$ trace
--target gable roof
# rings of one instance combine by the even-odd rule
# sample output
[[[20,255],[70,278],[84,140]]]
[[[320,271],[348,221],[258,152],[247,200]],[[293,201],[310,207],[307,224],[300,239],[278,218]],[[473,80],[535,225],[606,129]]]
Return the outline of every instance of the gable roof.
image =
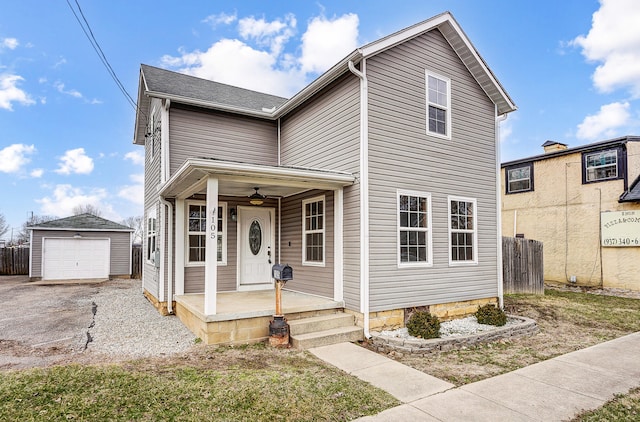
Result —
[[[149,114],[148,101],[142,101],[145,95],[168,99],[188,104],[269,119],[277,119],[297,107],[340,76],[349,70],[349,62],[356,64],[365,59],[435,29],[440,31],[481,87],[497,107],[497,113],[501,115],[517,110],[516,106],[449,11],[441,14],[356,49],[288,100],[281,97],[256,92],[141,64],[138,98],[138,105],[134,143],[143,144],[146,127],[143,117]]]
[[[43,230],[54,230],[87,231],[109,231],[132,232],[135,230],[134,229],[91,214],[86,213],[41,223],[34,226],[27,227],[28,229]]]

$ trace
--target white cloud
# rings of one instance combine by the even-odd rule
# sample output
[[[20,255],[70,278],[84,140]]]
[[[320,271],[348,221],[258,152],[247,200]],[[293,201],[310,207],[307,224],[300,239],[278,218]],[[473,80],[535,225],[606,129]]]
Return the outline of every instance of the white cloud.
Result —
[[[317,17],[310,21],[307,31],[302,36],[302,48],[292,48],[297,54],[285,52],[285,47],[296,34],[297,22],[294,15],[290,14],[283,18],[269,21],[252,17],[243,18],[238,21],[238,39],[222,39],[212,45],[205,51],[196,50],[190,51],[180,50],[180,56],[165,55],[161,60],[162,64],[181,72],[195,76],[258,91],[289,97],[297,92],[319,73],[324,72],[356,47],[358,32],[358,15],[349,14],[331,19]]]
[[[124,158],[130,160],[136,165],[144,165],[145,161],[145,157],[143,152],[138,150],[134,151],[132,151],[125,154]]]
[[[0,47],[5,48],[7,48],[13,50],[17,48],[19,44],[19,41],[15,38],[5,38],[0,40]]]
[[[500,131],[500,143],[507,143],[510,141],[510,137],[513,132],[513,118],[508,118],[510,119],[504,120],[501,122],[499,127]]]
[[[302,37],[302,56],[300,60],[303,72],[323,72],[333,65],[357,47],[358,28],[359,20],[357,15],[353,14],[347,14],[333,20],[329,20],[322,16],[316,17],[309,23],[307,31]]]
[[[215,28],[220,24],[228,25],[232,23],[237,20],[237,14],[235,13],[231,15],[223,12],[219,14],[214,14],[209,16],[202,21],[208,24],[213,28]]]
[[[19,82],[24,81],[24,78],[18,75],[8,74],[0,74],[0,107],[10,111],[13,111],[13,101],[25,105],[30,105],[35,103],[33,99],[24,91],[17,86]]]
[[[72,173],[81,174],[90,174],[94,168],[93,159],[86,155],[84,148],[78,148],[76,149],[65,151],[65,155],[60,158],[59,168],[55,172],[60,174],[64,174],[68,175]]]
[[[589,61],[599,63],[592,77],[595,87],[602,92],[608,93],[620,88],[628,88],[634,98],[640,98],[640,31],[638,31],[638,22],[640,22],[640,3],[636,0],[600,0],[600,9],[593,14],[592,21],[592,26],[587,36],[581,35],[572,40],[572,44],[582,48],[582,53]]]
[[[36,150],[35,145],[16,144],[12,144],[0,150],[0,172],[9,173],[14,173],[19,171],[22,167],[30,162],[28,155],[33,154]]]
[[[581,124],[579,124],[576,136],[580,139],[593,140],[603,137],[612,137],[616,136],[618,129],[629,123],[631,115],[629,111],[630,105],[628,102],[616,102],[602,106],[597,114],[587,116]]]
[[[101,188],[91,189],[87,192],[80,188],[74,187],[68,184],[60,184],[55,186],[51,195],[35,201],[41,204],[41,213],[44,215],[52,215],[62,217],[68,216],[73,214],[73,209],[78,206],[91,205],[102,211],[104,218],[120,221],[120,217],[113,210],[112,206],[105,202],[108,195],[106,190]]]
[[[37,169],[35,169],[30,172],[30,176],[34,178],[39,178],[43,176],[44,170],[39,168]]]
[[[144,205],[144,173],[134,174],[130,176],[131,179],[134,184],[125,186],[120,189],[118,193],[118,196],[127,200],[141,207]]]
[[[54,87],[61,93],[77,98],[83,98],[83,95],[78,91],[74,89],[66,90],[65,89],[65,84],[59,81],[58,81],[54,83]]]

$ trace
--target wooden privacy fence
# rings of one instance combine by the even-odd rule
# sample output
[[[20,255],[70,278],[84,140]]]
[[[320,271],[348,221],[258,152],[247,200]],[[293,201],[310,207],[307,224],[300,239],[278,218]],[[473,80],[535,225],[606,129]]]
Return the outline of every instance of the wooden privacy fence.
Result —
[[[0,248],[0,275],[29,275],[29,248]]]
[[[142,245],[133,245],[132,250],[132,255],[131,259],[132,265],[132,272],[131,277],[136,279],[141,278],[142,274]]]
[[[544,294],[544,277],[543,254],[543,246],[542,242],[533,240],[520,238],[502,237],[503,261],[503,279],[504,293],[521,293]]]

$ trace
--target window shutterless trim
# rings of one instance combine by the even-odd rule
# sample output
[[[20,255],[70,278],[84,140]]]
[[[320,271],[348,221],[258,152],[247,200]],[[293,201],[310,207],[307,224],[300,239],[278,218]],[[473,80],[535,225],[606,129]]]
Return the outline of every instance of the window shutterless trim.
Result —
[[[189,228],[189,205],[206,206],[206,201],[198,200],[185,200],[185,209],[184,218],[185,232],[184,241],[185,245],[184,250],[184,257],[185,267],[201,267],[205,265],[205,261],[190,261],[190,248],[189,239],[190,235],[206,235],[206,232],[190,231]],[[222,228],[218,230],[218,235],[222,240],[222,260],[216,262],[218,266],[227,266],[227,239],[228,235],[227,230],[227,202],[218,202],[218,208],[222,210]]]
[[[433,267],[432,216],[432,208],[431,193],[406,190],[398,190],[396,196],[397,201],[396,206],[396,236],[397,268]],[[427,228],[413,228],[406,226],[401,226],[400,211],[401,213],[401,196],[407,196],[427,199]],[[401,250],[401,231],[408,231],[425,232],[427,237],[427,250],[426,261],[421,261],[403,262]]]
[[[626,170],[626,150],[622,147],[618,146],[618,147],[595,150],[582,152],[581,158],[582,184],[598,183],[603,182],[621,179],[625,179],[625,191],[627,187]],[[616,176],[614,177],[605,178],[594,180],[587,180],[588,169],[587,168],[587,157],[607,152],[615,152],[616,160]]]
[[[510,166],[505,168],[505,194],[515,194],[534,191],[534,166],[532,161],[528,163],[520,164]],[[516,169],[523,168],[525,167],[529,167],[529,178],[530,184],[529,189],[520,190],[516,191],[509,191],[510,184],[509,175],[509,171]]]
[[[325,195],[322,195],[307,199],[302,201],[302,265],[307,266],[315,266],[324,267],[326,260],[326,233],[327,213],[327,209]],[[306,230],[306,204],[315,203],[317,202],[322,202],[323,209],[322,210],[322,229]],[[308,233],[313,235],[313,233],[322,235],[322,261],[317,261],[307,260],[307,253],[306,249],[307,244],[306,239]]]
[[[425,69],[425,90],[426,98],[425,96],[426,106],[425,112],[426,124],[426,135],[447,139],[451,139],[452,130],[451,125],[451,79]],[[436,102],[431,102],[429,98],[429,77],[432,77],[446,83],[446,107]],[[429,110],[430,106],[434,107],[445,112],[446,115],[445,120],[445,133],[443,134],[429,130]]]
[[[448,244],[449,266],[461,266],[478,265],[478,219],[477,200],[474,198],[455,196],[447,196],[448,216]],[[451,224],[451,219],[452,215],[451,204],[452,201],[463,202],[469,202],[473,204],[473,230],[452,229]],[[472,248],[473,260],[452,260],[452,244],[451,237],[452,233],[473,233]]]

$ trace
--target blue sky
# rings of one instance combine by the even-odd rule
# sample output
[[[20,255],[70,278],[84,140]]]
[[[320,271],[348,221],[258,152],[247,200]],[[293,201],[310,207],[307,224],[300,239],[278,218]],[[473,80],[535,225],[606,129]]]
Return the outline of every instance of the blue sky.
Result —
[[[513,0],[355,1],[261,1],[223,2],[201,1],[163,2],[153,1],[23,0],[4,3],[0,17],[0,213],[16,231],[31,214],[67,217],[75,206],[89,204],[99,208],[104,217],[117,221],[142,214],[142,147],[132,145],[135,112],[93,49],[71,9],[78,13],[78,4],[111,67],[130,96],[136,98],[140,62],[274,94],[290,96],[357,47],[447,10],[451,12],[519,108],[503,123],[501,152],[504,161],[542,153],[541,144],[550,139],[576,146],[627,134],[639,134],[640,82],[640,2],[633,0]]]

